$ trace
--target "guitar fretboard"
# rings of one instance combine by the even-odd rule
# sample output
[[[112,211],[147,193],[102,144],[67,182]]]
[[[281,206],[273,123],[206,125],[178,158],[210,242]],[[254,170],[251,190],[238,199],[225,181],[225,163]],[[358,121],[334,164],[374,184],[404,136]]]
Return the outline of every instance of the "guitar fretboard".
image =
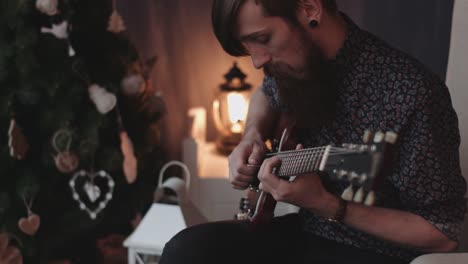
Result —
[[[330,151],[331,146],[326,146],[324,147],[313,148],[298,150],[288,151],[277,153],[270,154],[266,157],[278,156],[281,161],[281,165],[279,169],[274,173],[280,177],[285,177],[322,170]]]

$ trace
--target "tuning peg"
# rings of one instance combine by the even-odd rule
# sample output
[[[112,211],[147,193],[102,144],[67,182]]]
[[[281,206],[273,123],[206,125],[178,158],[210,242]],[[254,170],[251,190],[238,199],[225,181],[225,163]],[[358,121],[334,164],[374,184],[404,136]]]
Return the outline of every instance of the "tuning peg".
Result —
[[[368,179],[368,175],[366,173],[362,173],[359,177],[359,184],[361,184],[361,185]]]
[[[249,184],[249,190],[253,191],[258,192],[260,191],[258,187],[258,185],[254,184]]]
[[[356,193],[354,197],[353,201],[358,203],[362,203],[364,199],[364,190],[362,186]]]
[[[375,195],[374,191],[370,191],[367,195],[364,203],[367,206],[373,206],[375,202]]]
[[[359,175],[355,172],[351,172],[349,178],[350,181],[353,181],[358,179],[359,177]]]
[[[382,132],[381,131],[377,132],[374,136],[374,141],[375,143],[379,143],[382,142],[385,136],[386,135]]]
[[[373,133],[369,130],[365,130],[363,137],[363,141],[365,144],[369,144],[371,142],[373,135]]]
[[[354,193],[352,184],[350,184],[349,187],[347,187],[344,191],[341,196],[341,198],[347,201],[352,201],[353,199]]]
[[[385,135],[385,140],[386,142],[391,144],[395,144],[398,138],[398,135],[394,132],[386,132]]]
[[[336,174],[337,178],[341,180],[346,174],[347,176],[347,171],[343,170],[338,170]]]

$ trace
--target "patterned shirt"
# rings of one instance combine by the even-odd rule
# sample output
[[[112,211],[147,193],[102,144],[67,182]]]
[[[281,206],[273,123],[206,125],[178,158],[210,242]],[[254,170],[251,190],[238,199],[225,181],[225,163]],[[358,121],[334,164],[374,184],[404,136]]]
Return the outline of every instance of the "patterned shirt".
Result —
[[[417,61],[406,54],[391,47],[371,34],[358,28],[350,19],[344,16],[348,24],[348,35],[343,46],[332,63],[336,75],[339,95],[336,106],[336,114],[332,122],[319,128],[312,128],[301,131],[299,139],[307,148],[332,144],[338,146],[344,143],[361,143],[365,130],[378,131],[394,131],[399,135],[391,171],[378,190],[379,198],[377,206],[407,211],[421,216],[439,230],[453,240],[458,240],[466,209],[466,184],[460,170],[458,149],[460,141],[457,116],[453,109],[448,89],[438,78]],[[330,240],[406,260],[411,260],[422,253],[384,241],[373,236],[342,224],[331,222],[305,210],[299,212],[305,219],[307,231]],[[262,88],[272,107],[278,110],[287,111],[287,107],[281,102],[274,78],[265,77]],[[347,186],[343,183],[329,182],[323,177],[324,185],[329,191],[339,196]]]

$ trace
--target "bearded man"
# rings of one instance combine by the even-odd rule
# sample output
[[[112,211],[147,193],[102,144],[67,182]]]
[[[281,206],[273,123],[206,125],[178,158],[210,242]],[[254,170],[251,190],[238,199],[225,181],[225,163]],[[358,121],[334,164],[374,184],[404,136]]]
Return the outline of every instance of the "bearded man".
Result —
[[[344,14],[339,12],[334,0],[214,0],[212,14],[214,32],[225,51],[234,56],[250,56],[255,67],[264,69],[265,77],[262,88],[257,90],[252,97],[243,139],[229,157],[230,183],[237,189],[245,189],[258,176],[260,190],[270,193],[276,200],[292,204],[301,208],[299,213],[276,218],[260,231],[252,231],[246,222],[218,222],[189,228],[176,235],[165,247],[160,263],[408,263],[417,256],[429,252],[450,252],[456,250],[466,209],[466,184],[461,174],[458,152],[459,142],[458,120],[452,106],[448,89],[438,78],[413,58],[391,47],[371,34],[360,29]],[[272,172],[282,164],[278,157],[264,159],[266,151],[265,140],[270,137],[280,115],[288,117],[295,125],[300,146],[311,147],[346,143],[360,143],[364,130],[381,131],[395,131],[399,136],[392,157],[392,163],[378,191],[380,197],[374,207],[342,199],[341,195],[347,186],[313,173],[299,175],[292,181],[279,178]]]

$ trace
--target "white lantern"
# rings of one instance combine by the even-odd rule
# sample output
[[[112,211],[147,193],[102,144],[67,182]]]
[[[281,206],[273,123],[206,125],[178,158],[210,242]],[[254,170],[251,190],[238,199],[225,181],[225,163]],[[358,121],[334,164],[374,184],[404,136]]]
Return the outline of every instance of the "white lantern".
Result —
[[[240,141],[243,133],[246,119],[251,92],[251,85],[245,82],[246,75],[238,68],[236,62],[227,74],[224,75],[226,82],[220,85],[220,90],[213,103],[213,116],[218,133],[216,141],[216,146],[218,151],[225,154],[229,154],[237,145]]]

